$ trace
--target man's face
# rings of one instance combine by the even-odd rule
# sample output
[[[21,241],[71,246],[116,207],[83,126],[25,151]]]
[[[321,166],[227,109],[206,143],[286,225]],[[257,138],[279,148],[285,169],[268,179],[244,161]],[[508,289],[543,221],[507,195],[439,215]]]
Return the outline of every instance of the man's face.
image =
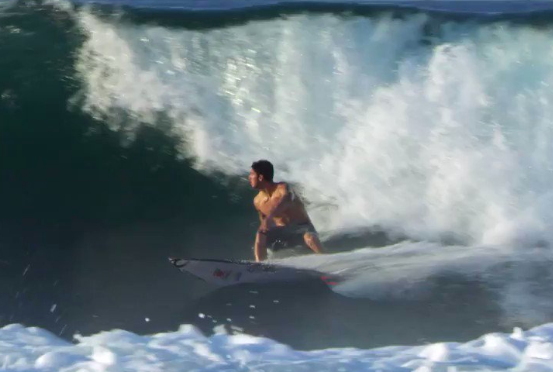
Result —
[[[256,189],[259,188],[260,178],[260,177],[252,168],[249,175],[249,182],[252,188]]]

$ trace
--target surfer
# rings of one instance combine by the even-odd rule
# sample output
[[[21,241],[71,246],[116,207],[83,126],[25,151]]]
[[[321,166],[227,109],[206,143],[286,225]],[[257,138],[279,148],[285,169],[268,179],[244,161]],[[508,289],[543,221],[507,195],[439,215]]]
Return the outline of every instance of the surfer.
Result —
[[[255,245],[255,258],[258,262],[267,259],[267,246],[274,250],[277,243],[288,245],[304,244],[315,253],[322,253],[322,247],[316,231],[301,200],[293,191],[286,182],[273,182],[274,168],[268,160],[260,160],[252,163],[249,179],[250,185],[259,192],[254,199],[254,205],[259,214],[260,220],[260,225],[256,234]]]

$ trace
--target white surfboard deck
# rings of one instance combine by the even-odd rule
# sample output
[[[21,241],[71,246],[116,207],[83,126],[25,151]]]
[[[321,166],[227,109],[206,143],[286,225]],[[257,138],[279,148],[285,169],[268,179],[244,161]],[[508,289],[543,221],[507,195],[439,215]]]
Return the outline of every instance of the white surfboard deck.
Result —
[[[268,263],[260,263],[249,261],[215,260],[216,259],[193,259],[169,258],[170,262],[181,271],[190,274],[211,284],[221,287],[233,285],[245,284],[287,282],[291,282],[307,280],[320,280],[324,283],[330,286],[335,285],[337,280],[316,271],[305,270]]]

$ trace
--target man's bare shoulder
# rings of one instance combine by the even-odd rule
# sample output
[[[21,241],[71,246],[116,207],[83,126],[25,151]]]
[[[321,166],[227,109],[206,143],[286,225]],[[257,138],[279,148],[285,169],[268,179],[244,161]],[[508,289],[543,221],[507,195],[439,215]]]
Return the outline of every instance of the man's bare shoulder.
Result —
[[[279,191],[281,193],[286,193],[290,191],[290,187],[288,183],[286,182],[279,182],[277,185],[277,191]]]
[[[279,195],[285,196],[291,198],[292,200],[296,200],[298,195],[297,194],[294,186],[286,182],[281,182],[277,188]]]

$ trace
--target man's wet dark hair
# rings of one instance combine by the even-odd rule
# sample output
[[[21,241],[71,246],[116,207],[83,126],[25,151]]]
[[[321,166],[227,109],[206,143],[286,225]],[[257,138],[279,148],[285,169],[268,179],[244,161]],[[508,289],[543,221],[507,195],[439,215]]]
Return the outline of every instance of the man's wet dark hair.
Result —
[[[259,160],[257,161],[252,163],[251,168],[259,175],[263,175],[265,180],[267,181],[271,181],[273,180],[274,172],[274,168],[272,164],[272,163],[267,160]]]

